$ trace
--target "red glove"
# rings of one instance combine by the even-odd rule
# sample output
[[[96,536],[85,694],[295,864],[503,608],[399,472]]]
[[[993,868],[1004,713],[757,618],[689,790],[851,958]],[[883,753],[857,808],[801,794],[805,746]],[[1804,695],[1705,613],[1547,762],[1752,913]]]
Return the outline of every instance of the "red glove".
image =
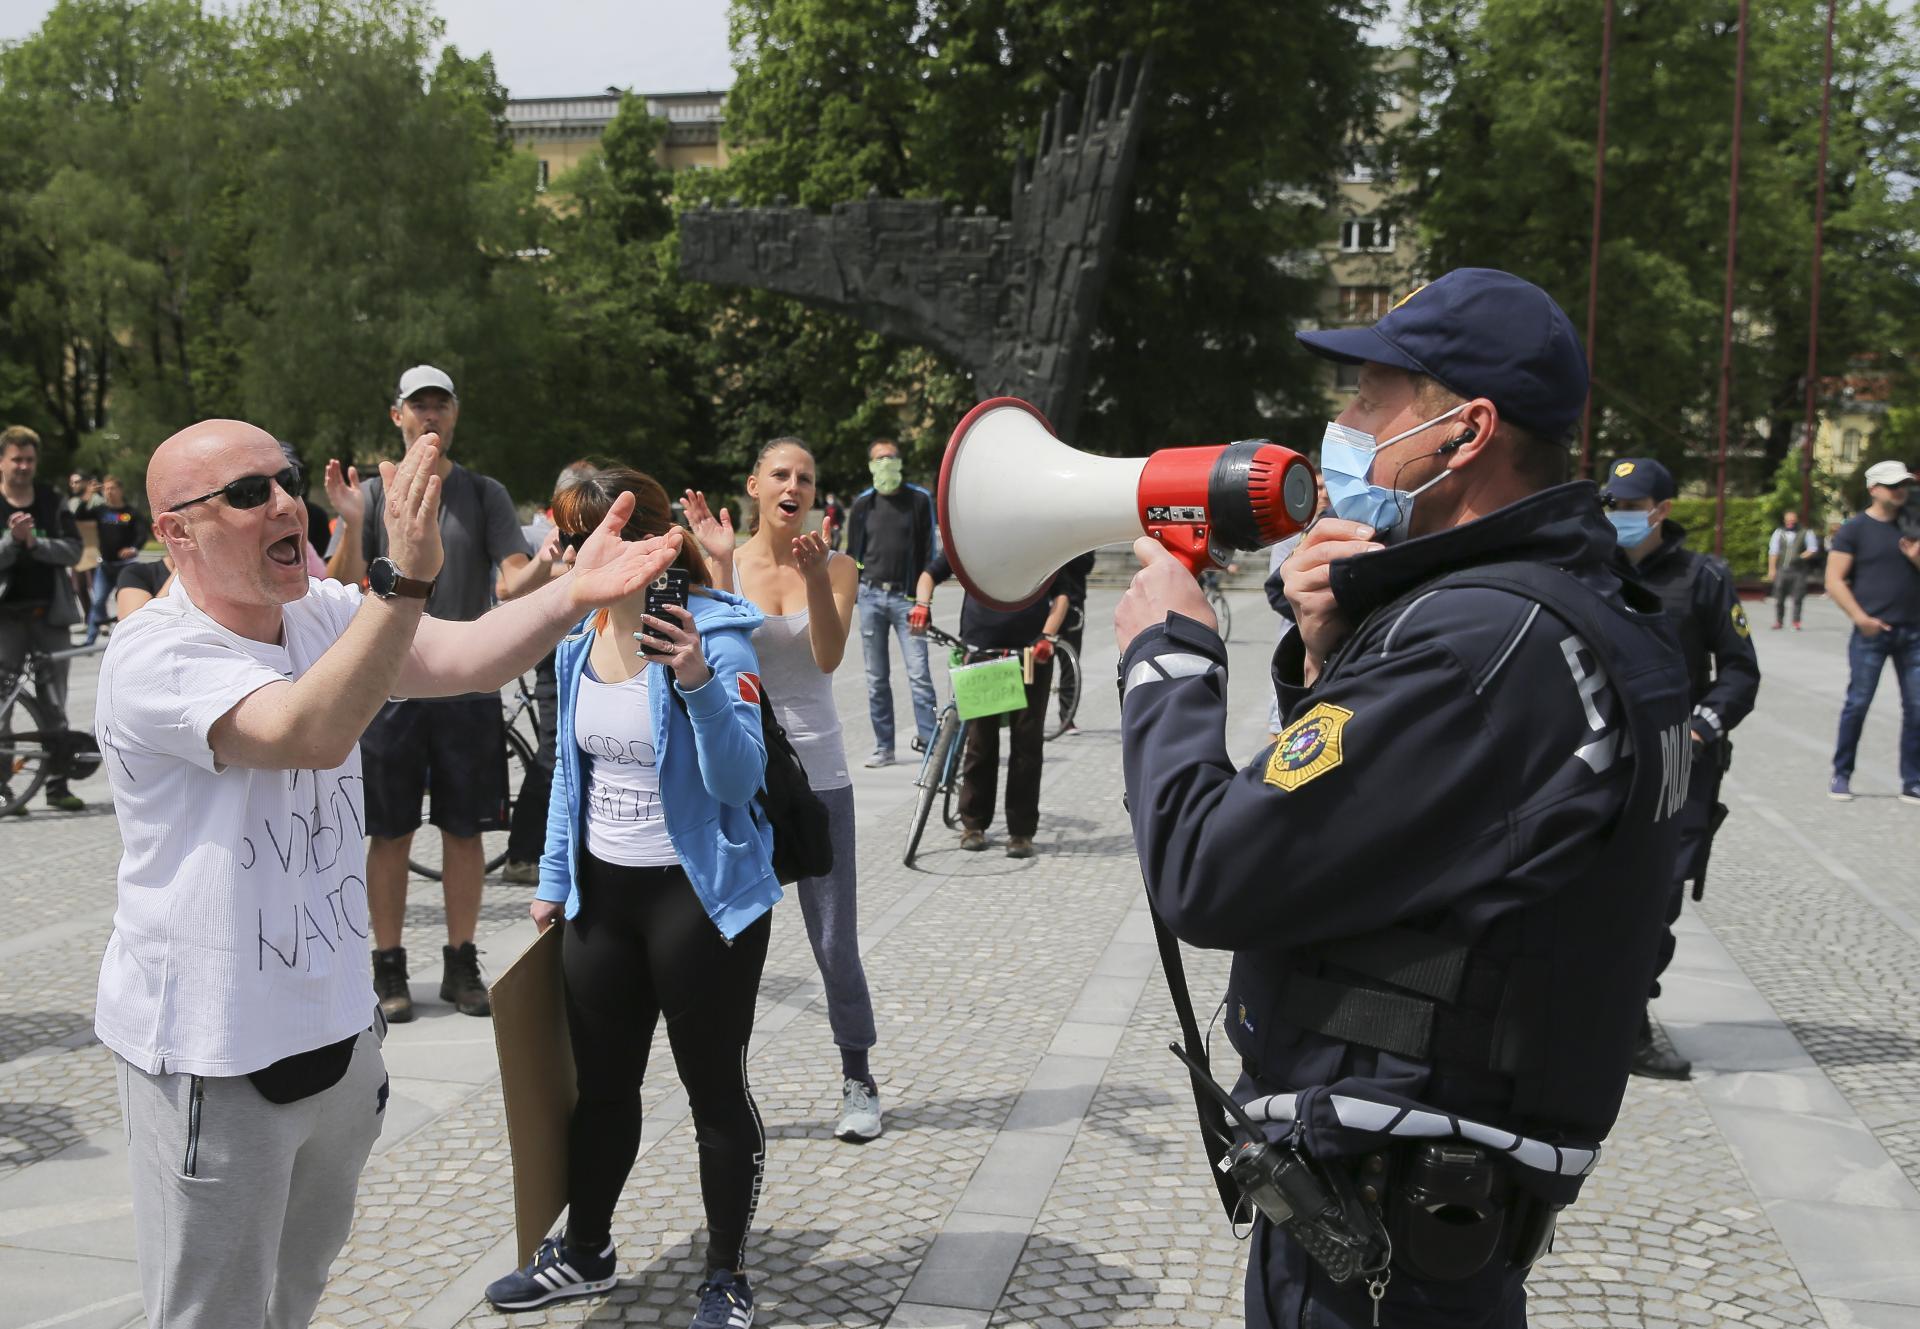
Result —
[[[911,609],[909,617],[909,627],[912,635],[924,635],[931,622],[931,611],[929,606],[916,603]]]
[[[1046,664],[1054,657],[1055,643],[1050,638],[1042,637],[1032,645],[1033,659],[1036,664]]]

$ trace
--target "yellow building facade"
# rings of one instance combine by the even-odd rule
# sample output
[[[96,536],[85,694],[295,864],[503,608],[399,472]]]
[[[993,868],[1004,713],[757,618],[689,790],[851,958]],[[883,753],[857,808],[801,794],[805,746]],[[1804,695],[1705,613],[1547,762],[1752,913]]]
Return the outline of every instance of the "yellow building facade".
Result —
[[[509,99],[505,115],[516,146],[539,161],[539,186],[543,191],[592,153],[619,106],[622,93],[615,89],[603,93],[568,97]],[[660,163],[671,169],[715,169],[726,164],[728,156],[721,132],[724,121],[725,94],[722,90],[684,93],[644,94],[648,112],[669,125],[656,154]]]

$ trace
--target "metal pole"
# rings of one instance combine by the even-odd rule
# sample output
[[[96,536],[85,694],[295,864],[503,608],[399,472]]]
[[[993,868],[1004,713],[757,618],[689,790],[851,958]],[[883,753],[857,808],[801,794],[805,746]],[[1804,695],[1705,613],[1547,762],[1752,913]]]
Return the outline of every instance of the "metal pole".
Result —
[[[1801,520],[1809,525],[1813,524],[1811,485],[1816,419],[1817,361],[1821,300],[1822,256],[1824,240],[1824,217],[1835,24],[1838,0],[1829,0],[1826,32],[1820,133],[1815,202],[1815,225],[1811,275],[1811,299],[1806,387],[1805,420],[1802,451]]]
[[[1724,558],[1726,499],[1726,478],[1731,379],[1733,374],[1732,353],[1732,331],[1737,249],[1739,188],[1744,102],[1744,84],[1750,0],[1740,0],[1733,125],[1731,147],[1729,214],[1722,343],[1717,419],[1718,458],[1714,552]]]
[[[1605,175],[1604,169],[1606,149],[1610,76],[1610,58],[1613,32],[1614,0],[1606,0],[1604,13],[1594,183],[1594,193],[1586,335],[1586,354],[1590,385],[1594,372],[1600,252]],[[1593,403],[1591,385],[1582,413],[1579,477],[1585,479],[1591,475],[1591,420]]]

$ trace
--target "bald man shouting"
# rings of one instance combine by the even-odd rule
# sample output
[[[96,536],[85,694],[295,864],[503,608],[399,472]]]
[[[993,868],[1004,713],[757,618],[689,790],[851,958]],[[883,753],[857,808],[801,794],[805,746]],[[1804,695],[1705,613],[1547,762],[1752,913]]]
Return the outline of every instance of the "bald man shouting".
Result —
[[[618,502],[565,576],[470,623],[422,617],[441,560],[436,438],[381,468],[389,554],[369,570],[370,591],[307,577],[300,478],[269,434],[239,421],[209,420],[162,443],[147,472],[154,527],[176,567],[175,587],[114,634],[101,669],[95,717],[123,839],[114,929],[101,966],[95,1032],[114,1053],[128,1134],[138,1256],[149,1323],[157,1329],[307,1325],[349,1229],[358,1177],[381,1126],[387,1091],[369,957],[360,735],[386,699],[494,690],[536,663],[585,612],[626,598],[675,559],[679,535],[627,543],[619,537],[632,501]]]

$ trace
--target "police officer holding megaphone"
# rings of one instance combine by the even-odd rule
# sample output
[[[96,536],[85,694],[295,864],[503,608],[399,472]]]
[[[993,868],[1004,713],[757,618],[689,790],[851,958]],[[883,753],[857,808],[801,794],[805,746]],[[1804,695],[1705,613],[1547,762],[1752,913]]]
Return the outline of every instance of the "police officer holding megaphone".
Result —
[[[1142,867],[1157,918],[1183,942],[1235,952],[1225,1016],[1242,1068],[1230,1112],[1211,1116],[1209,1154],[1233,1165],[1227,1198],[1256,1220],[1246,1303],[1252,1325],[1524,1324],[1524,1276],[1551,1240],[1555,1213],[1575,1197],[1618,1113],[1659,945],[1691,755],[1687,677],[1657,600],[1617,570],[1614,533],[1589,482],[1567,483],[1568,439],[1589,388],[1582,347],[1564,311],[1539,287],[1500,271],[1462,268],[1412,292],[1373,327],[1300,333],[1310,351],[1360,368],[1358,394],[1325,433],[1320,460],[1333,512],[1313,524],[1282,570],[1293,623],[1272,668],[1286,728],[1253,765],[1237,770],[1225,744],[1227,654],[1194,576],[1156,540],[1136,542],[1142,566],[1118,609],[1126,788]]]

